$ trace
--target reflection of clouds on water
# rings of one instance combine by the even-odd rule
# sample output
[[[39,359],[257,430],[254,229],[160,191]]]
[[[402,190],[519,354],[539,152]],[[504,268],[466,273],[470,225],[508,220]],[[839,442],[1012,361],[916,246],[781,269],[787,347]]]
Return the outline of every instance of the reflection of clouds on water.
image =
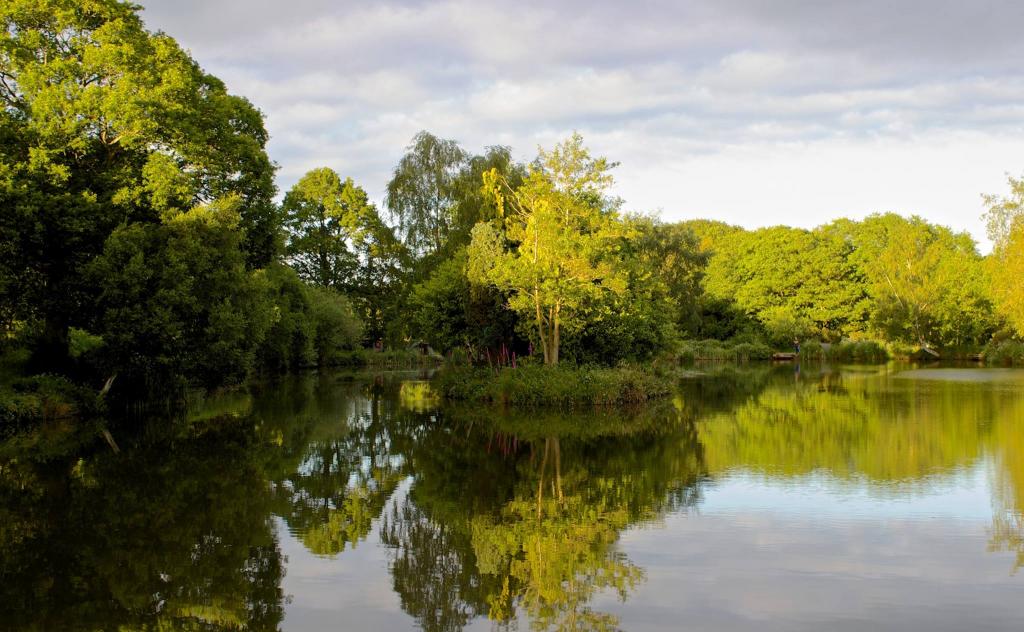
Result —
[[[845,479],[834,477],[826,471],[817,471],[805,475],[777,476],[738,468],[716,477],[713,482],[704,487],[700,511],[706,515],[747,511],[758,511],[824,521],[854,517],[869,519],[908,518],[944,518],[960,520],[989,520],[992,515],[991,498],[993,494],[989,479],[991,462],[980,460],[971,466],[909,480],[877,482],[858,475]]]
[[[628,530],[619,541],[622,551],[647,571],[648,582],[634,592],[627,608],[608,600],[594,603],[619,615],[624,628],[631,630],[662,630],[666,620],[688,621],[696,629],[735,630],[988,630],[1018,629],[1024,620],[1020,597],[1021,583],[1008,578],[1009,554],[985,554],[986,524],[980,521],[918,518],[860,518],[816,520],[812,515],[792,515],[755,511],[668,517],[663,531]]]
[[[0,564],[18,561],[14,581],[0,584],[0,614],[5,603],[34,603],[57,623],[91,602],[129,604],[96,615],[106,627],[151,617],[258,617],[272,626],[284,610],[284,629],[486,629],[495,626],[578,629],[609,624],[632,630],[692,627],[703,629],[1003,629],[1024,624],[1023,574],[1011,574],[1024,550],[1024,391],[994,372],[983,380],[893,379],[890,368],[855,373],[808,366],[794,382],[791,368],[764,365],[687,379],[671,402],[630,411],[506,411],[429,403],[425,387],[401,389],[400,380],[384,377],[365,382],[311,377],[273,385],[240,404],[213,401],[190,416],[191,424],[137,442],[119,432],[122,453],[76,453],[81,443],[0,467]],[[65,571],[90,579],[94,594],[77,600],[69,593],[35,602],[40,577]],[[142,611],[169,584],[187,597],[158,613]]]

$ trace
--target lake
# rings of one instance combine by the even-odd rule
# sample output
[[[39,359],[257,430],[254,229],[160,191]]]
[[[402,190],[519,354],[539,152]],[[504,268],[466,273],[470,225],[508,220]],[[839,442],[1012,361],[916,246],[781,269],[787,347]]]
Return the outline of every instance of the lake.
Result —
[[[960,368],[755,366],[745,368],[709,367],[705,375],[682,380],[675,396],[659,404],[625,411],[501,411],[482,406],[440,405],[423,376],[329,374],[300,377],[193,403],[187,415],[172,419],[154,412],[133,421],[62,424],[7,438],[0,453],[0,627],[18,629],[482,630],[491,628],[668,630],[1004,630],[1024,628],[1024,371]]]

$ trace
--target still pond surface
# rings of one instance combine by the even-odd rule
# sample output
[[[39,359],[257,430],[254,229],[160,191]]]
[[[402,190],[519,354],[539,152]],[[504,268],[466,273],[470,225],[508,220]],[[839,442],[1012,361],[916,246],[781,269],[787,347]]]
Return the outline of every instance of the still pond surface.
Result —
[[[0,454],[0,627],[16,629],[476,630],[480,629],[771,630],[1020,630],[1024,625],[1024,372],[978,369],[763,367],[718,370],[683,382],[672,400],[643,410],[609,413],[500,412],[484,407],[440,406],[417,375],[305,377],[205,402],[179,422],[108,426],[116,452],[99,427],[61,427],[7,439]]]

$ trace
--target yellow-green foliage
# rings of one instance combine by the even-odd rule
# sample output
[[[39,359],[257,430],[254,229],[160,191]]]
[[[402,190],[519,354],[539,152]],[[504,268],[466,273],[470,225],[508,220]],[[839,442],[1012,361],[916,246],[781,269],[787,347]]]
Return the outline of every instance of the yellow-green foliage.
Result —
[[[987,439],[988,420],[1024,419],[1024,398],[1018,393],[996,390],[980,392],[975,385],[941,381],[895,380],[894,387],[879,377],[813,380],[796,389],[791,385],[769,387],[726,414],[715,414],[701,421],[697,429],[705,450],[709,472],[723,472],[740,465],[770,475],[804,475],[823,469],[840,478],[861,474],[878,483],[915,479],[966,465],[976,459]],[[928,396],[915,396],[918,390]]]

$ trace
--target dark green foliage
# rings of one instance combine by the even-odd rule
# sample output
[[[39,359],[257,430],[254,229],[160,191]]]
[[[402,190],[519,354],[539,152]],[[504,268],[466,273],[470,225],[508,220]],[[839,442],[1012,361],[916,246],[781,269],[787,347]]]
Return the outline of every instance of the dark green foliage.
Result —
[[[438,265],[427,279],[413,286],[408,299],[409,330],[413,340],[424,340],[442,354],[459,347],[474,349],[497,349],[501,346],[523,348],[524,344],[516,333],[517,317],[506,306],[506,298],[495,288],[470,283],[466,271],[468,259],[465,249],[461,249],[450,259]]]
[[[105,364],[124,381],[149,388],[173,387],[179,379],[209,386],[240,382],[252,369],[256,347],[270,323],[256,283],[246,270],[244,252],[239,248],[243,235],[237,227],[238,216],[231,207],[213,206],[196,209],[161,224],[129,224],[112,233],[102,254],[90,265],[90,277],[99,291],[95,331],[103,332]]]
[[[42,422],[91,415],[101,410],[102,404],[95,391],[83,386],[75,384],[62,376],[50,375],[37,375],[29,377],[16,379],[12,383],[0,385],[0,438],[5,438],[9,435]]]
[[[309,315],[312,323],[313,344],[318,366],[328,366],[337,362],[343,353],[358,348],[362,335],[362,325],[355,315],[349,302],[345,297],[332,289],[312,286],[307,289],[310,305]]]
[[[270,309],[271,324],[258,349],[259,367],[272,372],[292,370],[312,366],[327,366],[347,363],[347,355],[359,348],[362,335],[362,325],[345,297],[332,289],[305,285],[291,268],[274,266],[266,271],[265,280]]]
[[[169,36],[145,31],[136,5],[104,0],[81,4],[59,0],[11,0],[0,7],[0,71],[5,79],[0,90],[0,208],[0,301],[5,328],[14,320],[38,320],[35,368],[67,370],[68,326],[82,326],[94,318],[94,302],[101,291],[88,271],[94,259],[107,249],[106,239],[126,225],[159,221],[213,201],[238,203],[240,237],[236,246],[250,269],[268,264],[276,252],[278,221],[272,165],[264,150],[267,137],[261,114],[245,99],[228,94],[223,82],[207,74]]]
[[[273,372],[293,370],[313,364],[313,344],[314,332],[309,314],[310,304],[307,287],[298,277],[294,270],[285,266],[275,265],[266,269],[262,274],[266,299],[272,307],[271,321],[264,340],[258,347],[257,356],[259,367]]]

